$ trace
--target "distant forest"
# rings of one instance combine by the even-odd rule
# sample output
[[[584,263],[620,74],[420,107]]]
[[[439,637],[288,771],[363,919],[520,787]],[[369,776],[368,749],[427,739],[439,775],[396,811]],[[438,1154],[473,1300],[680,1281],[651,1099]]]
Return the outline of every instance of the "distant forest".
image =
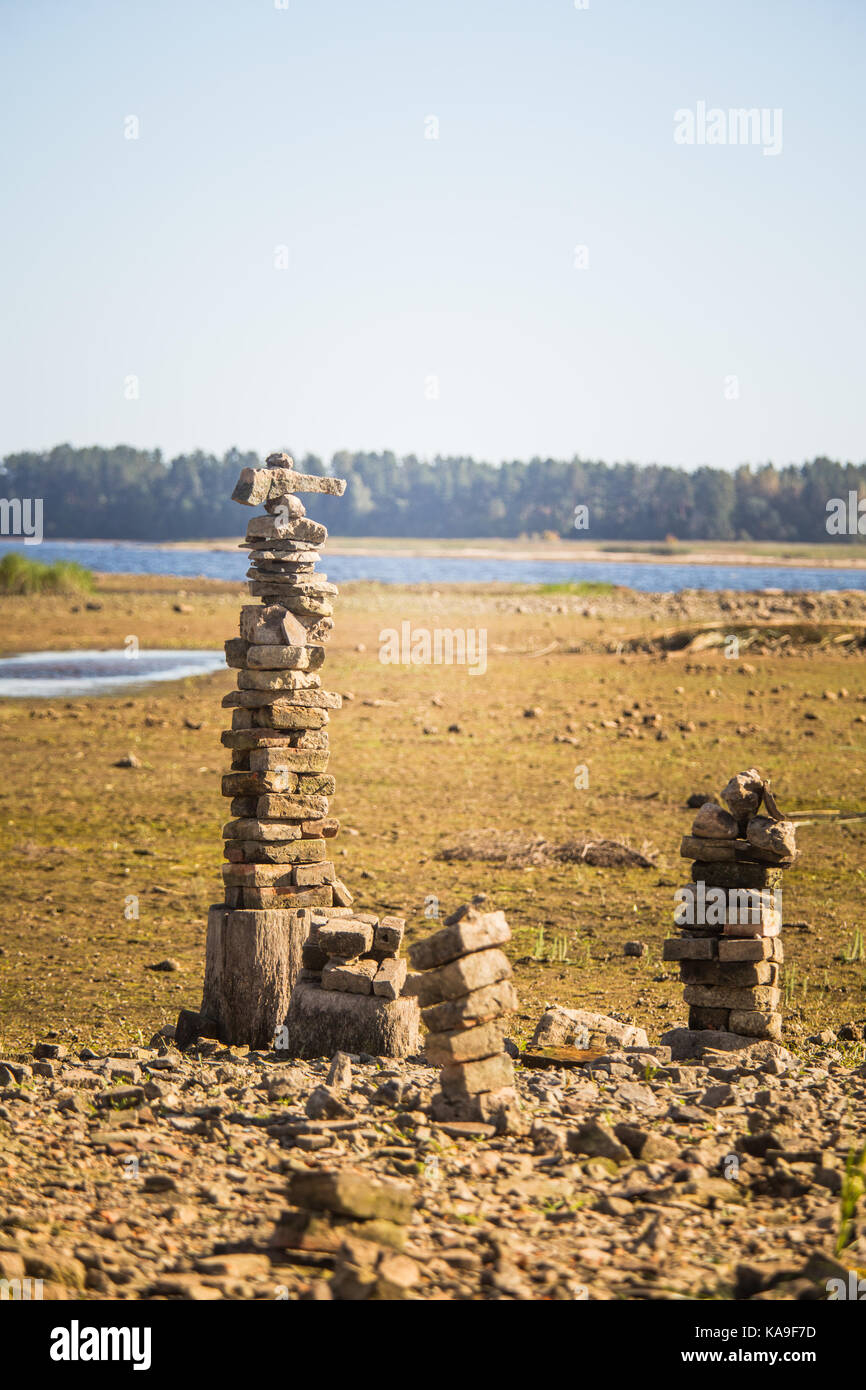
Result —
[[[732,473],[704,467],[691,471],[665,466],[542,459],[493,465],[468,458],[437,458],[431,462],[390,454],[340,452],[327,465],[313,455],[295,459],[300,471],[346,476],[350,484],[343,499],[324,496],[311,499],[311,513],[336,535],[431,537],[516,537],[548,534],[590,540],[718,540],[827,541],[827,502],[832,498],[866,494],[866,465],[838,464],[822,457],[801,465],[741,467]],[[241,467],[260,464],[258,455],[231,450],[221,458],[198,451],[165,461],[160,451],[60,445],[47,452],[8,455],[0,466],[0,496],[44,499],[44,536],[62,539],[173,540],[227,537],[243,533],[246,511],[229,499]],[[575,508],[588,508],[588,526],[575,530]]]

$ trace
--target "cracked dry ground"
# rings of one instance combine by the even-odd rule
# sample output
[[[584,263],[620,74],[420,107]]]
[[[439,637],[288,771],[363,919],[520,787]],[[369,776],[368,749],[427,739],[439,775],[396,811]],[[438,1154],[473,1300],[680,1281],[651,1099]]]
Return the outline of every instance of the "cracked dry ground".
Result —
[[[851,1068],[831,1046],[810,1057],[725,1057],[717,1064],[667,1064],[662,1050],[617,1052],[580,1069],[516,1070],[525,1133],[497,1135],[483,1127],[437,1125],[425,1113],[438,1073],[419,1059],[388,1063],[369,1058],[300,1063],[206,1044],[185,1055],[156,1038],[157,1045],[107,1056],[69,1055],[56,1043],[0,1063],[0,1277],[42,1279],[45,1299],[354,1299],[491,1300],[826,1299],[828,1279],[866,1266],[866,1217],[862,1173],[846,1172],[846,1160],[866,1136],[866,1065]],[[367,1216],[394,1218],[377,1180],[403,1186],[405,1217],[361,1223],[325,1212],[291,1213],[290,1185],[310,1170],[358,1172]]]

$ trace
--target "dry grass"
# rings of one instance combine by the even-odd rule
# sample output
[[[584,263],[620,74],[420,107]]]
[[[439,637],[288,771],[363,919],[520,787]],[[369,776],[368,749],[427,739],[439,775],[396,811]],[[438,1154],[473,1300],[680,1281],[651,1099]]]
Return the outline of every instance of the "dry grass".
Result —
[[[552,844],[540,835],[527,836],[520,832],[479,829],[465,832],[454,845],[443,847],[438,856],[445,861],[483,862],[500,864],[509,868],[550,865],[555,862],[586,864],[595,867],[638,867],[647,869],[655,867],[655,855],[646,845],[641,853],[624,842],[600,838],[573,839],[561,844]]]
[[[865,925],[866,822],[840,823],[866,804],[866,685],[863,658],[822,649],[729,662],[718,649],[692,656],[574,652],[575,647],[654,631],[645,601],[593,611],[498,588],[405,589],[348,584],[339,599],[336,631],[325,670],[328,688],[355,695],[331,721],[339,870],[362,909],[400,912],[416,936],[479,891],[507,912],[521,1008],[514,1030],[525,1038],[548,1000],[618,1013],[644,1023],[654,1037],[685,1014],[677,971],[661,961],[661,943],[672,928],[673,893],[689,872],[677,853],[691,792],[717,792],[735,770],[754,764],[770,777],[785,812],[839,810],[840,820],[818,818],[799,830],[803,858],[785,881],[786,951],[792,978],[785,1025],[793,1043],[822,1027],[866,1016],[866,969],[851,944]],[[222,698],[234,681],[230,671],[122,696],[44,702],[0,701],[0,839],[4,868],[0,1056],[53,1033],[73,1045],[114,1046],[136,1040],[200,999],[207,906],[219,897],[221,846]],[[239,586],[115,578],[97,585],[98,610],[50,597],[0,599],[0,625],[6,650],[122,646],[132,632],[143,647],[215,647],[236,631]],[[488,628],[489,665],[483,677],[456,666],[383,666],[378,660],[379,632],[404,620],[423,626]],[[603,841],[636,848],[653,867],[594,865],[585,846]],[[484,839],[506,858],[440,857],[445,848],[472,844],[479,827],[500,827]],[[623,943],[639,937],[650,948],[643,958],[624,958]],[[181,965],[174,974],[146,968],[168,956]],[[589,768],[589,787],[575,790],[575,764]],[[139,769],[113,766],[128,751],[142,760]],[[674,620],[658,600],[659,627]],[[537,950],[539,934],[557,950]],[[526,656],[556,642],[547,656]]]

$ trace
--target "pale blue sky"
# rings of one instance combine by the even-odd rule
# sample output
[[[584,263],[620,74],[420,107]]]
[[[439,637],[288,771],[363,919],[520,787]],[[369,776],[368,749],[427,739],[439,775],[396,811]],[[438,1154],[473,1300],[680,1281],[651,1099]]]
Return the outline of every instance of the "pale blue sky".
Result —
[[[594,0],[582,11],[570,0],[288,0],[284,10],[270,0],[2,1],[0,279],[5,320],[0,351],[0,453],[55,444],[128,443],[165,450],[290,447],[326,455],[338,448],[469,454],[495,461],[538,454],[680,464],[800,461],[820,453],[861,462],[863,447],[865,7],[860,0]],[[782,108],[783,152],[766,157],[759,146],[675,145],[674,111],[706,106]],[[124,379],[138,377],[140,399],[125,400]],[[128,115],[141,122],[138,140],[123,138]],[[575,270],[575,246],[588,247],[589,268]],[[439,119],[439,140],[424,139],[428,116]],[[736,376],[740,398],[725,399],[725,378]],[[288,247],[288,270],[274,268],[278,246]]]

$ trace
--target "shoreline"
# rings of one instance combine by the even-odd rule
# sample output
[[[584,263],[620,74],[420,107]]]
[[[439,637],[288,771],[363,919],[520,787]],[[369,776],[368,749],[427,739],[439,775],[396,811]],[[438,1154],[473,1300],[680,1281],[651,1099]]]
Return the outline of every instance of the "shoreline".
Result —
[[[758,554],[741,551],[696,550],[660,555],[638,549],[614,551],[591,548],[577,550],[552,543],[493,541],[488,545],[477,542],[465,544],[407,539],[393,545],[374,540],[355,545],[350,538],[332,537],[326,542],[328,554],[337,556],[479,560],[522,562],[637,564],[664,566],[695,565],[736,568],[741,567],[803,569],[866,570],[866,556],[856,554],[846,557]],[[76,546],[92,545],[133,546],[146,550],[232,553],[242,548],[240,542],[227,539],[176,541],[140,541],[104,539],[72,540],[51,537],[45,544]]]

